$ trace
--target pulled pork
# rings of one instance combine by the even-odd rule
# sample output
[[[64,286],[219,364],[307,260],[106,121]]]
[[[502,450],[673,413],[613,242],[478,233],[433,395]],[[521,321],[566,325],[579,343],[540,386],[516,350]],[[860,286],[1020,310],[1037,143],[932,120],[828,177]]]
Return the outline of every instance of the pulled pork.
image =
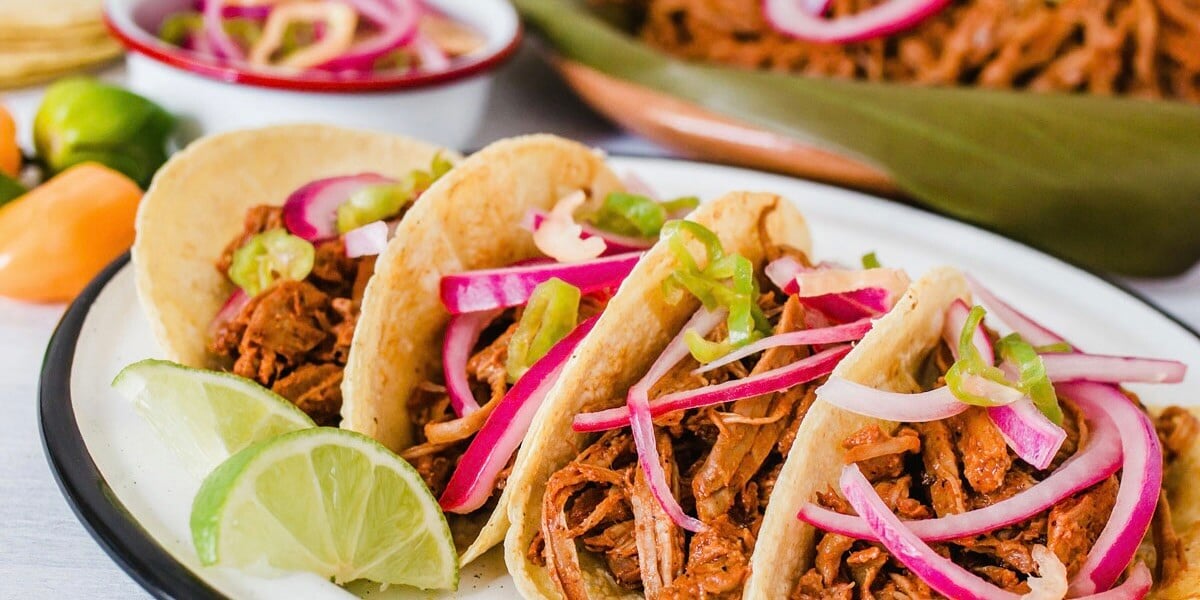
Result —
[[[312,272],[302,281],[281,280],[251,299],[239,313],[216,329],[207,347],[211,353],[230,362],[234,373],[254,380],[293,402],[319,425],[336,425],[340,419],[342,378],[366,283],[374,269],[374,257],[347,258],[342,240],[336,239],[318,243]],[[243,232],[231,241],[215,265],[224,276],[228,271],[234,252],[256,234],[283,227],[280,207],[258,206],[249,210],[245,218]]]
[[[709,527],[695,536],[674,525],[650,493],[644,480],[628,428],[604,433],[576,459],[550,477],[544,499],[540,533],[530,550],[531,559],[546,566],[566,598],[587,598],[579,554],[579,541],[586,551],[599,555],[617,586],[643,592],[648,598],[738,598],[749,573],[750,559],[769,496],[800,422],[815,399],[814,391],[820,381],[785,391],[715,406],[661,415],[656,420],[660,458],[676,497]],[[699,375],[692,373],[698,364],[689,357],[670,371],[651,389],[650,398],[739,378],[792,363],[808,354],[807,348],[780,347]],[[758,302],[779,334],[804,328],[805,308],[795,299],[768,291]],[[708,337],[714,340],[724,338],[723,325]]]
[[[444,386],[438,381],[424,381],[409,399],[407,408],[415,430],[415,444],[400,454],[417,470],[435,497],[441,495],[459,459],[481,427],[510,388],[506,366],[509,342],[519,323],[522,308],[507,309],[483,331],[466,365],[467,378],[480,409],[461,418],[455,414]],[[588,296],[581,299],[579,313],[580,321],[600,313],[607,301]],[[502,490],[507,480],[505,470],[497,480],[496,490]]]
[[[993,504],[1031,487],[1052,471],[1037,471],[1013,455],[983,409],[976,407],[947,420],[902,426],[891,436],[876,426],[865,427],[844,440],[846,463],[856,462],[889,508],[905,521],[955,514]],[[935,551],[1007,591],[1022,594],[1030,591],[1025,579],[1038,573],[1031,551],[1035,545],[1045,545],[1067,568],[1068,576],[1075,576],[1102,530],[1115,503],[1119,480],[1113,476],[1025,521],[987,534],[931,544]],[[835,533],[819,534],[814,566],[798,580],[791,597],[797,599],[940,598],[877,543],[855,540]],[[1172,526],[1163,495],[1151,530],[1158,560],[1156,582],[1166,582],[1187,567],[1181,543]],[[1168,409],[1156,421],[1163,443],[1167,462],[1195,443],[1198,424],[1194,416],[1182,409]],[[1087,424],[1078,408],[1062,398],[1067,439],[1051,468],[1055,468],[1087,443]],[[817,494],[816,503],[846,515],[854,512],[835,490]],[[943,346],[929,361],[944,367],[948,350]]]

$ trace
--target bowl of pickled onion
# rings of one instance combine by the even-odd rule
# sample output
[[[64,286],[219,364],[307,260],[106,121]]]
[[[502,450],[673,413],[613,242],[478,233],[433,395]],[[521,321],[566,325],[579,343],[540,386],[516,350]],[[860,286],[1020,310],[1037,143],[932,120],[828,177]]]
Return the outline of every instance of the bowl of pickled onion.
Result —
[[[515,52],[522,35],[518,14],[506,0],[105,0],[105,19],[110,30],[126,46],[129,86],[181,117],[184,139],[234,129],[284,123],[316,122],[405,134],[450,147],[460,147],[468,141],[482,119],[494,70]]]

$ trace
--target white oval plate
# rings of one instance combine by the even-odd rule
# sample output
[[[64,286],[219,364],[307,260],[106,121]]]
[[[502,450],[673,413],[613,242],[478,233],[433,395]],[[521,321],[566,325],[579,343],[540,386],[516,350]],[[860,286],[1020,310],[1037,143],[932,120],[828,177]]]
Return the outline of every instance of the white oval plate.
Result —
[[[193,552],[187,527],[191,500],[200,482],[182,467],[125,400],[108,387],[114,375],[127,364],[160,354],[135,296],[132,270],[122,263],[109,268],[69,310],[48,351],[42,379],[41,418],[47,454],[65,495],[83,522],[118,563],[155,595],[193,598],[224,595],[241,598],[348,598],[346,591],[309,573],[266,579],[224,569],[201,569]],[[1200,366],[1200,337],[1145,302],[1094,275],[999,236],[907,206],[832,187],[754,171],[674,160],[613,157],[617,170],[633,170],[665,196],[699,194],[706,200],[734,190],[771,191],[795,201],[811,222],[817,259],[857,264],[862,254],[874,250],[885,265],[905,268],[915,277],[933,267],[950,263],[972,273],[998,293],[1088,351],[1172,358]],[[497,551],[463,571],[458,598],[508,598],[516,594]],[[1162,387],[1132,386],[1153,404],[1193,404],[1200,398],[1200,376],[1193,370],[1183,384]],[[434,594],[393,587],[382,594],[363,585],[353,591],[371,597],[430,597]]]

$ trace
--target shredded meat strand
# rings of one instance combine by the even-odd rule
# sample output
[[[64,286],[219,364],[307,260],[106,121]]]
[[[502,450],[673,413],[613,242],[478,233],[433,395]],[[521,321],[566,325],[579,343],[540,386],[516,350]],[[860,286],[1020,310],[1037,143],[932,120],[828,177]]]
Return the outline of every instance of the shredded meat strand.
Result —
[[[686,59],[806,75],[935,86],[957,85],[1042,92],[1075,92],[1107,96],[1118,95],[1200,102],[1200,4],[1192,0],[1064,0],[1057,2],[994,0],[954,0],[944,9],[911,28],[885,37],[847,44],[819,44],[793,39],[775,31],[765,20],[758,0],[599,0],[604,3],[635,5],[641,14],[640,35],[650,45]],[[883,0],[834,0],[829,10],[829,18],[846,17],[880,4]]]

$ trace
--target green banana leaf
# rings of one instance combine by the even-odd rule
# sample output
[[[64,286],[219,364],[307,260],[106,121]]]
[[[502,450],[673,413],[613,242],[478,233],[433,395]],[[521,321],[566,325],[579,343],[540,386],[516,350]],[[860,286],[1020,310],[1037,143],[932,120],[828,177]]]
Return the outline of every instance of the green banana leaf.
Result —
[[[960,88],[930,88],[802,77],[684,62],[650,48],[570,0],[513,0],[524,17],[562,55],[613,76],[665,92],[726,115],[782,134],[818,140],[822,145],[885,169],[905,192],[929,208],[992,229],[1087,267],[1143,276],[1177,275],[1200,259],[1200,107],[1173,102],[1058,94],[1039,94]]]

